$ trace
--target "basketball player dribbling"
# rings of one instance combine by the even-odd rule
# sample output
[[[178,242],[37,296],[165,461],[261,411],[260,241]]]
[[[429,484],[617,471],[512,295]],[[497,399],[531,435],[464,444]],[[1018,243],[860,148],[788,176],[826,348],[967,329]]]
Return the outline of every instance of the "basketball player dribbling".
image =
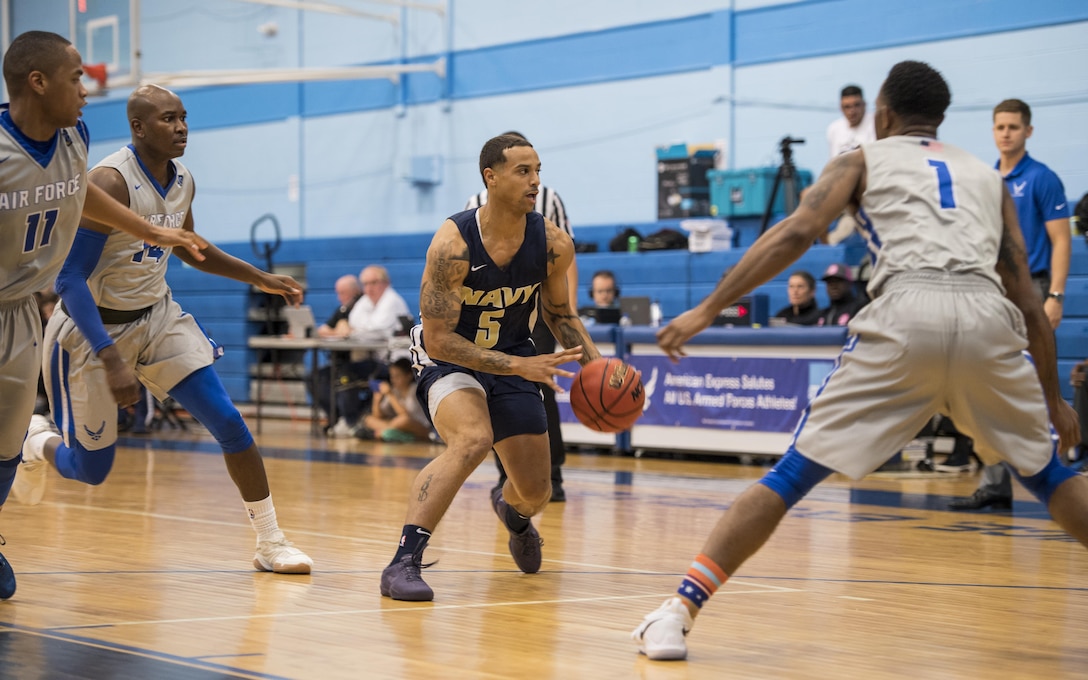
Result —
[[[517,566],[525,573],[536,573],[542,565],[541,540],[530,519],[548,504],[551,494],[549,446],[544,408],[538,382],[558,390],[554,377],[574,375],[559,366],[576,360],[583,364],[600,356],[571,304],[566,275],[574,254],[573,242],[566,233],[533,209],[540,185],[540,160],[526,139],[505,134],[487,141],[480,154],[480,170],[490,199],[484,206],[453,215],[442,224],[428,248],[420,295],[421,324],[413,330],[413,356],[419,375],[417,393],[447,448],[421,471],[413,484],[406,521],[397,551],[381,578],[381,594],[399,600],[432,601],[434,593],[421,577],[422,554],[430,537],[464,481],[494,447],[507,472],[507,482],[492,491],[492,506],[510,534],[509,548]],[[544,320],[565,351],[537,356],[531,337],[540,295]]]
[[[0,107],[0,345],[0,508],[6,501],[20,461],[20,448],[33,412],[41,363],[42,325],[33,294],[51,285],[72,244],[82,214],[123,230],[149,243],[189,248],[197,259],[206,243],[195,234],[150,225],[86,180],[89,135],[80,117],[87,93],[80,80],[83,72],[81,55],[66,38],[51,32],[29,31],[14,38],[3,58],[3,73],[11,104]],[[0,554],[0,600],[13,596],[17,584],[9,563]]]
[[[802,416],[789,449],[772,470],[743,493],[722,516],[672,598],[646,617],[632,634],[640,651],[652,659],[684,659],[687,653],[685,637],[704,603],[771,535],[787,511],[833,471],[858,479],[876,469],[905,445],[936,412],[951,417],[965,434],[974,439],[980,457],[1009,462],[1025,487],[1047,506],[1053,519],[1082,544],[1088,545],[1088,479],[1061,465],[1055,452],[1079,441],[1077,416],[1060,394],[1053,333],[1031,279],[1015,207],[998,173],[969,153],[935,139],[952,95],[942,75],[926,64],[907,60],[893,67],[878,95],[876,116],[877,141],[833,159],[795,213],[761,237],[701,304],[677,318],[657,334],[660,347],[676,361],[685,342],[712,321],[720,310],[792,264],[838,214],[851,206],[877,259],[868,289],[873,301],[849,323],[850,336],[837,365]]]
[[[117,405],[130,403],[139,397],[141,381],[158,399],[173,398],[211,432],[223,450],[226,467],[243,500],[244,507],[257,536],[253,565],[258,570],[294,574],[310,574],[313,561],[287,540],[278,525],[262,458],[251,434],[213,367],[214,347],[200,325],[173,300],[165,278],[171,250],[152,246],[86,218],[79,228],[74,245],[56,280],[62,304],[50,319],[45,332],[46,361],[43,370],[53,418],[63,429],[63,438],[45,416],[35,415],[23,449],[23,459],[13,491],[17,499],[35,505],[43,493],[48,460],[62,476],[89,484],[101,484],[112,470],[117,436]],[[188,169],[176,159],[183,155],[189,138],[185,107],[175,93],[154,85],[142,85],[131,94],[126,108],[133,142],[106,158],[91,170],[88,180],[151,222],[192,233],[194,184]],[[291,277],[267,273],[210,245],[202,262],[180,249],[175,254],[197,269],[241,281],[296,305],[302,299],[302,286]]]

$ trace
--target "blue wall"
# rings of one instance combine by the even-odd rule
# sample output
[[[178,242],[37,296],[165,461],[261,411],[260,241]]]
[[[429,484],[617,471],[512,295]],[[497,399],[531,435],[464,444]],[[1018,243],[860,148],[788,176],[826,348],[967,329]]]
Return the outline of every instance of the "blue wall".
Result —
[[[796,152],[797,165],[818,172],[827,159],[824,129],[837,115],[837,92],[847,81],[862,84],[871,102],[888,67],[904,58],[926,59],[945,73],[955,96],[942,136],[987,159],[996,157],[990,134],[990,107],[1004,97],[1019,96],[1034,106],[1036,130],[1028,148],[1061,175],[1072,200],[1088,190],[1088,143],[1082,130],[1088,115],[1088,1],[1038,0],[1028,7],[1010,0],[929,0],[873,2],[866,0],[688,0],[680,4],[646,0],[552,0],[497,14],[488,0],[449,0],[450,26],[431,12],[374,7],[403,19],[403,25],[218,0],[143,2],[140,22],[145,72],[227,68],[290,68],[385,63],[449,56],[449,78],[415,74],[402,79],[200,88],[182,91],[193,128],[185,160],[197,179],[197,228],[219,242],[248,240],[250,224],[265,212],[277,215],[288,238],[431,231],[480,187],[476,160],[481,143],[497,132],[515,128],[532,138],[542,158],[544,181],[561,192],[576,226],[652,221],[656,211],[656,145],[726,141],[732,168],[777,164],[777,140],[787,134],[808,139]],[[93,136],[92,161],[105,156],[128,138],[122,105],[127,89],[91,103],[84,111]],[[66,0],[12,0],[13,32],[42,27],[66,33]],[[435,154],[444,159],[442,183],[421,189],[406,180],[412,156]],[[261,35],[256,26],[275,21],[276,36]]]

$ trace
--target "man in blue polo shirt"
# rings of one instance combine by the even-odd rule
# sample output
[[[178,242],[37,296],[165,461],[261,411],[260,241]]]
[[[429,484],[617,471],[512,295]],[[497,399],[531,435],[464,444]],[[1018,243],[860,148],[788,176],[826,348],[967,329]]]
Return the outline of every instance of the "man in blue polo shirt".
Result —
[[[1030,106],[1019,99],[1008,99],[998,104],[993,110],[993,135],[1000,157],[995,166],[1002,176],[1015,204],[1021,229],[1025,240],[1032,279],[1044,300],[1044,309],[1052,328],[1056,330],[1061,321],[1065,287],[1070,265],[1071,246],[1070,209],[1062,183],[1056,174],[1044,164],[1032,158],[1026,151],[1026,141],[1033,131]],[[1012,491],[1010,472],[1003,464],[984,467],[979,487],[972,496],[951,502],[949,508],[958,510],[979,509],[991,506],[1002,508],[1011,507]]]

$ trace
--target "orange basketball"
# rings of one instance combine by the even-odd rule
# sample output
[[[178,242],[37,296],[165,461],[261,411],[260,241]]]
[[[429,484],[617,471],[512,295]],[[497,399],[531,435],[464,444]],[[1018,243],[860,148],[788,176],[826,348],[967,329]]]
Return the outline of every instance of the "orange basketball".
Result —
[[[589,362],[575,375],[570,392],[571,407],[578,420],[588,428],[601,432],[615,433],[630,429],[642,414],[645,398],[640,371],[616,358],[600,358]]]

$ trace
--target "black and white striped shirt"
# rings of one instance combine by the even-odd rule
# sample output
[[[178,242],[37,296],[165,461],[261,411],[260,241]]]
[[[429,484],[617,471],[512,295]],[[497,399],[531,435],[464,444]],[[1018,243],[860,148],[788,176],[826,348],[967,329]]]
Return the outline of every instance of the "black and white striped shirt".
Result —
[[[570,237],[574,240],[574,234],[567,216],[564,205],[557,192],[545,186],[540,186],[538,192],[534,210],[541,214],[567,232]],[[487,190],[485,189],[481,192],[471,197],[465,206],[465,210],[475,209],[480,207],[487,202]]]

